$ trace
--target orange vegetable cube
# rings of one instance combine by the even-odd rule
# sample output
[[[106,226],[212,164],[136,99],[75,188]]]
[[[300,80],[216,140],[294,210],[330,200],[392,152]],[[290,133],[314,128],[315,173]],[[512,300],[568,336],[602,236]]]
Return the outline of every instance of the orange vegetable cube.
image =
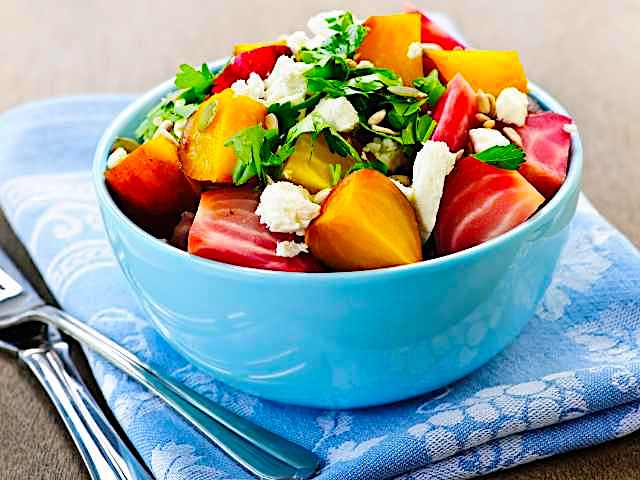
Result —
[[[344,178],[323,203],[320,215],[314,220],[306,231],[305,240],[314,256],[327,265],[337,270],[347,271],[380,268],[414,263],[422,260],[422,248],[415,211],[407,199],[390,179],[381,173],[371,169],[361,169]]]
[[[232,183],[232,174],[237,161],[233,148],[224,145],[227,140],[239,131],[251,126],[262,123],[267,113],[265,106],[255,100],[246,96],[236,96],[233,91],[229,88],[211,97],[200,105],[199,109],[190,118],[185,128],[179,151],[180,159],[184,173],[192,179],[217,183]]]
[[[470,84],[474,90],[481,89],[496,96],[505,88],[514,87],[526,93],[528,82],[517,51],[462,50],[428,50],[427,54],[446,81],[450,81],[459,72]]]
[[[141,214],[154,216],[173,215],[194,208],[197,203],[198,195],[197,189],[184,175],[180,169],[179,164],[176,145],[163,136],[158,136],[149,140],[106,171],[105,178],[107,184],[123,208]]]
[[[390,69],[400,75],[406,85],[411,85],[412,81],[423,76],[423,65],[421,56],[410,60],[407,55],[409,47],[412,43],[421,41],[421,16],[417,12],[391,15],[369,17],[364,24],[369,30],[356,55],[356,60],[369,60],[377,66]]]

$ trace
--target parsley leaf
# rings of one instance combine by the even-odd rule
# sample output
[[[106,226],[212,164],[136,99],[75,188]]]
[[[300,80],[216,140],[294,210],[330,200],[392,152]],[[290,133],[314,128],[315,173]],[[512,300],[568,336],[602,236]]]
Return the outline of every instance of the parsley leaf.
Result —
[[[153,109],[149,111],[144,119],[135,130],[135,136],[144,142],[152,138],[161,122],[168,120],[174,123],[180,120],[187,120],[198,108],[198,104],[187,104],[184,98],[179,98],[181,92],[177,92],[162,99]]]
[[[511,144],[506,146],[495,146],[481,152],[474,154],[473,157],[486,163],[502,169],[511,170],[517,170],[521,164],[525,162],[525,152],[518,146]]]
[[[388,166],[378,159],[363,161],[355,163],[349,170],[346,174],[349,174],[361,169],[368,168],[374,169],[379,171],[385,175],[387,175],[388,171]]]
[[[278,104],[272,104],[268,109],[268,113],[274,113],[278,119],[279,128],[280,132],[286,132],[294,126],[298,122],[301,111],[314,108],[320,100],[321,95],[319,94],[310,97],[305,101],[295,105],[290,102]]]
[[[178,74],[176,75],[175,84],[178,89],[184,90],[181,94],[181,98],[184,98],[187,103],[198,103],[203,101],[209,94],[214,80],[214,76],[207,65],[203,63],[199,72],[196,68],[186,64],[180,65]]]
[[[330,172],[331,180],[331,186],[334,186],[338,184],[342,177],[342,165],[338,163],[334,164],[329,164],[328,167]]]
[[[267,130],[258,124],[244,129],[234,135],[225,142],[225,146],[233,148],[237,158],[237,162],[233,172],[232,178],[235,185],[242,185],[248,182],[252,178],[256,176],[265,184],[267,180],[267,177],[275,167],[281,166],[284,161],[279,154],[273,151],[277,144],[278,134],[276,129]]]
[[[428,101],[431,106],[435,106],[440,98],[446,90],[446,87],[440,82],[438,70],[433,69],[428,76],[416,79],[413,82],[413,86],[417,89],[428,95]]]

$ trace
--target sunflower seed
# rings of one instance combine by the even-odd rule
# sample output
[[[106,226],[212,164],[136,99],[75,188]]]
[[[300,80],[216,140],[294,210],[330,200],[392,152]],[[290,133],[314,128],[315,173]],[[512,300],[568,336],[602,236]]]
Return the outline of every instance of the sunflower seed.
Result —
[[[464,155],[465,151],[464,149],[461,149],[456,152],[455,153],[455,160],[456,162],[461,159]]]
[[[492,129],[494,128],[496,124],[495,120],[490,119],[486,121],[482,124],[483,128]]]
[[[502,130],[505,136],[514,144],[521,148],[523,148],[523,144],[521,136],[518,134],[516,130],[510,127],[504,127]]]
[[[389,92],[399,96],[405,97],[420,98],[427,98],[427,94],[417,89],[412,87],[402,86],[389,86],[388,88]]]
[[[385,119],[386,115],[386,111],[383,109],[376,112],[370,116],[368,120],[368,124],[373,125],[377,125],[379,124]]]
[[[378,125],[372,125],[370,128],[376,132],[385,134],[390,135],[399,135],[399,133],[389,128],[380,126]]]
[[[494,117],[496,116],[496,100],[495,96],[489,93],[485,93],[489,101],[490,105],[490,109],[489,116]]]
[[[479,122],[483,123],[491,119],[490,118],[488,115],[487,115],[483,113],[478,113],[476,114],[476,118]]]
[[[491,111],[491,105],[488,97],[482,90],[478,90],[477,95],[477,105],[478,111],[482,114],[488,115]]]

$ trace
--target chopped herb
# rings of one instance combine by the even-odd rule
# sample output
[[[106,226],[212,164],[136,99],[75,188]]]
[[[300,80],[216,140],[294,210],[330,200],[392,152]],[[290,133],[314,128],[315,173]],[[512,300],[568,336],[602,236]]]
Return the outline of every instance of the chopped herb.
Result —
[[[207,64],[202,64],[200,71],[187,64],[180,65],[178,74],[176,75],[175,82],[176,87],[183,90],[180,97],[185,99],[186,103],[198,103],[203,101],[209,94],[213,83],[214,77]]]
[[[329,164],[328,167],[330,172],[331,178],[331,186],[334,186],[338,184],[342,177],[342,165],[338,163],[339,164]]]
[[[290,102],[279,104],[274,104],[269,107],[268,113],[274,113],[278,119],[279,130],[282,132],[286,132],[294,126],[298,122],[301,111],[314,108],[320,100],[321,95],[317,94],[308,98],[308,99],[301,103],[294,105]]]
[[[376,158],[375,160],[362,161],[356,163],[349,169],[348,174],[352,173],[355,171],[367,168],[377,170],[385,175],[388,173],[388,168],[386,164]]]
[[[174,123],[180,120],[185,120],[191,116],[198,108],[198,104],[187,104],[183,98],[179,98],[179,92],[175,92],[174,94],[166,97],[147,114],[145,118],[135,130],[135,134],[137,138],[144,142],[152,138],[161,122],[168,120]]]
[[[417,89],[428,95],[428,101],[431,106],[435,106],[440,98],[446,90],[446,87],[440,82],[438,70],[433,69],[428,76],[417,79],[413,81],[413,86]]]
[[[256,176],[265,184],[267,180],[267,177],[273,169],[281,166],[284,160],[280,157],[279,153],[274,153],[277,144],[278,132],[276,129],[267,130],[258,124],[244,129],[237,133],[225,142],[225,146],[232,147],[234,150],[237,158],[237,162],[232,175],[233,181],[235,185],[242,185],[248,182],[252,178]]]
[[[525,162],[525,152],[518,146],[512,144],[505,146],[495,146],[481,152],[473,155],[473,157],[486,163],[507,170],[517,170],[521,164]]]

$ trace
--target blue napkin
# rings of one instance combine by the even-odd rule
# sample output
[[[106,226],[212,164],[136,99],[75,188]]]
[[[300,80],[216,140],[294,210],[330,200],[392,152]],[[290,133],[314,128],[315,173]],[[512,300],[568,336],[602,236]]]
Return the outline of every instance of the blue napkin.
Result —
[[[513,345],[475,373],[444,389],[416,399],[384,407],[350,411],[324,411],[300,408],[264,401],[222,385],[186,362],[157,335],[133,298],[108,245],[97,208],[89,172],[93,151],[102,130],[131,99],[127,96],[96,96],[60,99],[24,106],[0,116],[0,201],[14,229],[25,244],[58,301],[69,312],[92,325],[144,359],[161,366],[174,377],[226,407],[316,452],[324,460],[320,479],[383,479],[405,475],[403,479],[468,478],[616,438],[640,429],[640,257],[632,245],[596,213],[586,200],[581,200],[568,244],[552,283],[536,315]],[[157,478],[165,480],[192,479],[241,479],[250,477],[153,395],[91,352],[87,352],[94,374],[111,409]],[[468,340],[473,346],[473,332],[459,332],[472,336]]]

